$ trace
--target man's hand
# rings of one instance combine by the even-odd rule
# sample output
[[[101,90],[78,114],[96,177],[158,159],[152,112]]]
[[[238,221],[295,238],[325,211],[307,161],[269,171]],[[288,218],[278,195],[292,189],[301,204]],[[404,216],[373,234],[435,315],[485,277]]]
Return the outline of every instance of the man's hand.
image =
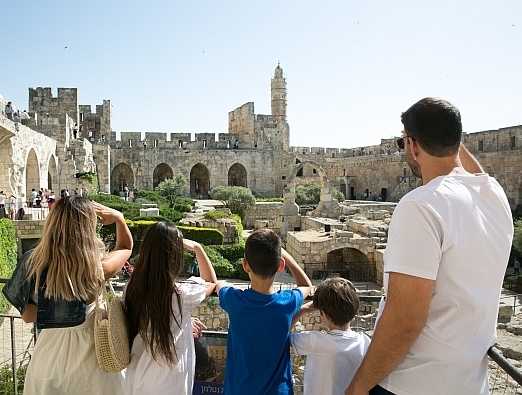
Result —
[[[191,317],[192,331],[193,337],[194,339],[198,339],[202,334],[203,330],[207,329],[207,327],[197,318],[195,318]]]

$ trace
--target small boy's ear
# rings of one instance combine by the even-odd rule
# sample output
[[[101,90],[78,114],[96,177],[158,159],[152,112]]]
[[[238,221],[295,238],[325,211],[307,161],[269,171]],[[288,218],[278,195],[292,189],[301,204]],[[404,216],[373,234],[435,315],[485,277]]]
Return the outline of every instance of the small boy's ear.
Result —
[[[242,264],[243,270],[247,273],[249,273],[251,270],[250,266],[249,266],[248,262],[245,258],[242,260]]]
[[[280,260],[277,272],[284,272],[286,267],[286,262],[284,258],[282,257]]]

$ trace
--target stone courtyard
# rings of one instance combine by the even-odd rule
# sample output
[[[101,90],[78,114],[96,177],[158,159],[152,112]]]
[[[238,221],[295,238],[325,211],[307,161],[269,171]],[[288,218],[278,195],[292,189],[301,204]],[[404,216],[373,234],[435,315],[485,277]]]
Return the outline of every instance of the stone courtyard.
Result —
[[[286,80],[279,64],[271,80],[271,114],[256,114],[251,101],[229,112],[228,133],[193,133],[115,132],[111,126],[111,103],[106,99],[92,111],[91,106],[79,104],[77,88],[59,88],[56,97],[50,88],[29,88],[29,119],[17,122],[7,119],[3,113],[5,99],[0,100],[0,190],[27,201],[32,189],[52,189],[56,192],[66,188],[120,194],[125,187],[134,190],[152,189],[164,180],[181,174],[187,179],[186,194],[198,200],[195,209],[184,215],[181,225],[216,228],[223,234],[225,243],[232,243],[237,233],[233,221],[225,219],[213,220],[205,217],[204,213],[220,207],[220,202],[208,200],[211,190],[218,186],[247,186],[257,196],[283,200],[258,202],[246,212],[244,224],[248,231],[267,227],[280,234],[286,247],[316,284],[327,277],[342,276],[355,282],[362,299],[366,298],[356,324],[358,328],[368,330],[374,325],[376,309],[375,297],[381,296],[384,251],[387,244],[388,228],[397,200],[419,185],[407,164],[403,153],[396,148],[394,138],[387,138],[373,146],[354,148],[290,147],[290,129],[286,114],[287,103]],[[496,130],[465,134],[463,140],[490,174],[494,175],[505,189],[512,209],[521,208],[522,201],[522,126],[513,126]],[[514,305],[502,302],[499,315],[499,349],[519,367],[522,360],[520,299]],[[16,224],[20,253],[32,247],[41,234],[44,220],[28,209],[28,216]],[[228,322],[225,314],[212,299],[194,313],[212,330],[226,330]],[[309,183],[321,184],[320,202],[315,206],[304,209],[296,204],[296,187]],[[302,327],[306,329],[321,328],[320,316],[303,318]],[[285,276],[278,278],[277,286],[283,288],[294,286]],[[345,197],[339,201],[333,197],[337,189]],[[95,183],[86,181],[85,173],[96,177]],[[0,328],[5,337],[8,330],[6,320]],[[30,335],[25,327],[25,338]]]

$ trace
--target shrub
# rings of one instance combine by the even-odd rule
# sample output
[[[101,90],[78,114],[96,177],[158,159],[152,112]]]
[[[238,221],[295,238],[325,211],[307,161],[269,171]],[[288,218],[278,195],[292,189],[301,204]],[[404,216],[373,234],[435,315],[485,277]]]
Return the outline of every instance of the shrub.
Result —
[[[162,197],[169,203],[169,207],[174,207],[177,198],[183,195],[187,182],[186,178],[181,175],[177,175],[174,179],[167,179],[163,181],[158,185],[157,190]]]
[[[244,244],[234,244],[232,245],[218,245],[216,246],[212,245],[211,247],[221,254],[224,258],[234,263],[244,258],[245,248]]]
[[[221,278],[230,278],[234,277],[236,271],[234,266],[218,252],[213,248],[208,246],[204,246],[204,249],[208,256],[216,272],[216,275]]]
[[[150,203],[156,203],[160,208],[163,206],[168,206],[169,202],[158,192],[160,191],[152,190],[139,190],[136,195],[136,199],[142,199]]]
[[[139,214],[140,204],[126,201],[119,197],[114,195],[102,194],[92,194],[88,196],[92,200],[119,211],[122,212],[127,219],[132,219],[139,218]]]
[[[223,244],[223,234],[219,230],[210,228],[206,228],[183,226],[178,226],[184,237],[195,241],[205,245],[219,245]]]
[[[203,228],[183,226],[178,226],[184,237],[198,242],[202,244],[211,245],[221,245],[223,242],[223,234],[216,229],[208,228]],[[127,224],[135,242],[135,250],[136,252],[140,241],[143,240],[147,228],[158,221],[151,219],[143,219],[141,220],[126,220]],[[100,236],[102,239],[108,246],[110,248],[114,245],[116,228],[114,224],[107,226],[103,226],[100,231]]]
[[[256,200],[249,188],[241,187],[227,187],[221,186],[213,189],[210,196],[214,199],[222,201],[234,214],[238,214],[243,221],[245,214],[245,212],[255,204]]]
[[[295,190],[296,194],[296,203],[299,205],[314,205],[318,204],[320,200],[321,186],[319,183],[307,183],[309,184],[298,185]],[[340,201],[344,201],[344,196],[341,192],[334,188],[332,188],[332,192],[334,199]]]
[[[12,371],[11,367],[8,363],[0,368],[0,394],[12,394],[14,387]],[[22,361],[25,363],[23,365],[19,365],[16,370],[17,382],[17,390],[18,394],[22,394],[23,392],[24,385],[27,367],[28,367],[28,363],[26,361]]]
[[[0,219],[0,278],[9,278],[16,266],[17,260],[17,252],[16,233],[14,223],[7,219]],[[9,304],[2,294],[0,294],[0,313],[3,313],[9,309]],[[0,289],[4,286],[1,284]]]
[[[178,211],[182,212],[189,212],[191,211],[193,206],[194,206],[194,202],[192,199],[185,197],[180,197],[176,198],[175,203],[173,208]]]
[[[240,260],[235,261],[233,265],[235,270],[235,272],[234,277],[243,280],[250,280],[249,276],[248,275],[244,270],[242,265],[243,259],[238,259]]]
[[[236,242],[242,240],[243,228],[242,221],[240,216],[236,214],[230,214],[229,212],[222,210],[213,210],[204,214],[206,219],[216,220],[225,218],[233,220],[235,224],[236,228]]]
[[[173,208],[165,208],[160,210],[160,215],[170,221],[176,223],[182,219],[183,218],[183,214],[175,209]]]

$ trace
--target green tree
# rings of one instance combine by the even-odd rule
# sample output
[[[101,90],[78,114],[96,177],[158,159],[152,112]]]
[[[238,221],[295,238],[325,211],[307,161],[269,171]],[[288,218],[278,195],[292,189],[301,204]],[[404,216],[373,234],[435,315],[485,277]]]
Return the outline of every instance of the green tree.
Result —
[[[296,203],[299,205],[315,205],[319,203],[320,199],[321,189],[321,185],[318,183],[307,183],[309,184],[298,185],[296,188]],[[333,187],[332,192],[334,199],[339,201],[343,201],[344,197],[342,193]]]
[[[519,219],[515,221],[514,228],[514,234],[513,245],[519,254],[522,254],[522,219]]]
[[[229,208],[231,212],[240,216],[243,221],[244,219],[246,211],[251,207],[255,205],[256,200],[249,188],[235,186],[231,187],[220,186],[215,188],[211,191],[211,198],[222,201],[225,206]]]
[[[168,201],[169,207],[173,208],[175,204],[178,197],[183,195],[187,182],[186,178],[181,175],[177,175],[174,179],[167,179],[163,181],[158,185],[157,189],[159,193],[162,197]]]

